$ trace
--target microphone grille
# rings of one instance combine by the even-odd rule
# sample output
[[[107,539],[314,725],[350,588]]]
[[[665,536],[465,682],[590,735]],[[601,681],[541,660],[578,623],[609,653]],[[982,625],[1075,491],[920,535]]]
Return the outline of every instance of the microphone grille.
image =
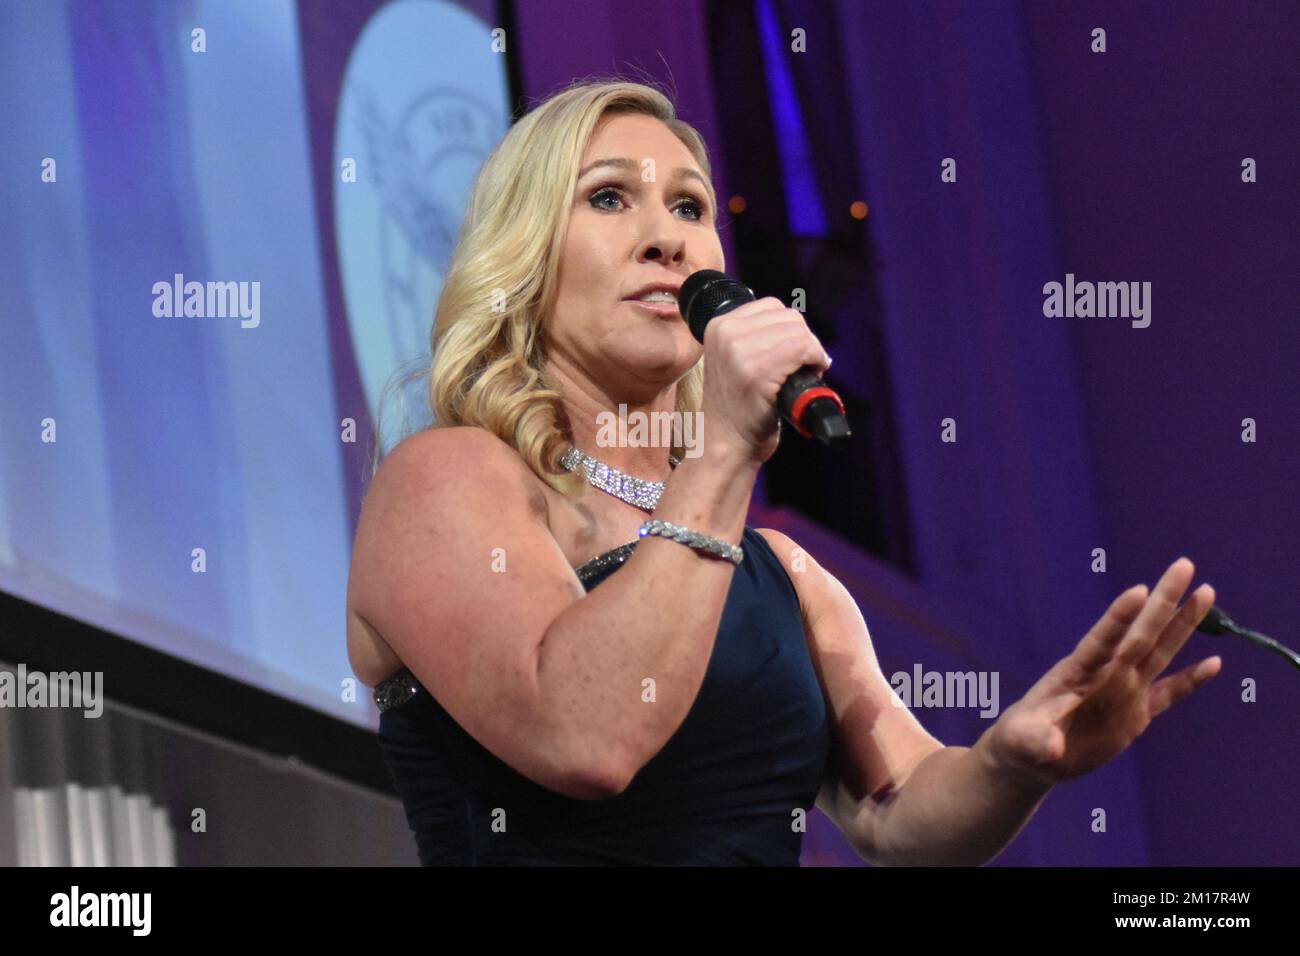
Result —
[[[706,326],[711,319],[756,298],[752,290],[740,282],[716,270],[700,270],[688,277],[681,286],[679,297],[679,309],[695,337],[702,343]]]

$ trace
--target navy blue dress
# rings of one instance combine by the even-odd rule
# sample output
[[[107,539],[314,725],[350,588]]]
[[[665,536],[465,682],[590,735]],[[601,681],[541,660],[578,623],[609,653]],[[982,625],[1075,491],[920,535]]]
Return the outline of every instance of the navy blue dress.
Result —
[[[799,604],[791,580],[761,534],[746,525],[743,536],[744,559],[734,572],[712,655],[700,691],[683,724],[619,796],[582,801],[548,790],[509,767],[465,732],[406,668],[374,688],[380,714],[379,743],[425,865],[798,865],[803,832],[795,821],[811,817],[816,795],[830,768],[830,728],[825,703],[807,648]],[[617,570],[639,542],[633,541],[575,568],[588,592]],[[495,808],[505,809],[505,832],[493,827]]]

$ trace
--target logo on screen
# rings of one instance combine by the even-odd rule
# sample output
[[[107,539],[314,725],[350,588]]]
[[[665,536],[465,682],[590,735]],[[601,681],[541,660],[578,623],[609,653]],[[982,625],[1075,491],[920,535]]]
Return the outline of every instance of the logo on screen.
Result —
[[[334,186],[336,244],[344,299],[353,350],[373,422],[384,387],[402,366],[428,356],[435,306],[477,171],[506,130],[509,119],[508,92],[502,57],[492,54],[489,26],[454,4],[424,0],[385,6],[365,25],[349,58],[336,123],[334,170],[351,169],[349,176],[336,175]]]

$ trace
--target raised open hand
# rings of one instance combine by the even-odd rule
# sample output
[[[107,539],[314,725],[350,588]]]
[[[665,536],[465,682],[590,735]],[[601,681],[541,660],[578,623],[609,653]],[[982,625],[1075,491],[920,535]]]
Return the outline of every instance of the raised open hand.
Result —
[[[974,747],[996,767],[1037,783],[1051,784],[1083,775],[1115,757],[1146,729],[1151,720],[1219,672],[1222,660],[1214,655],[1160,680],[1156,680],[1215,602],[1214,588],[1203,583],[1179,609],[1179,603],[1196,570],[1191,560],[1182,556],[1167,569],[1152,593],[1140,584],[1122,593],[1067,657],[1057,663],[980,737]]]

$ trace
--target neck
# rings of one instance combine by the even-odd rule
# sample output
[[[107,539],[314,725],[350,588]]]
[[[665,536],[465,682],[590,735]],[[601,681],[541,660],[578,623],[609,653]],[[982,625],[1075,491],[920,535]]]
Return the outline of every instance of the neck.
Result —
[[[606,393],[590,382],[565,374],[564,370],[551,366],[547,376],[563,394],[565,410],[572,430],[573,442],[580,451],[631,476],[652,481],[666,481],[673,470],[669,460],[671,452],[671,434],[666,437],[668,444],[633,446],[626,441],[620,441],[620,431],[628,432],[638,420],[648,423],[671,421],[671,417],[655,417],[659,413],[670,413],[674,410],[676,395],[675,385],[648,396]],[[662,437],[647,423],[645,441],[654,442]],[[626,416],[626,424],[620,429],[619,414]]]

